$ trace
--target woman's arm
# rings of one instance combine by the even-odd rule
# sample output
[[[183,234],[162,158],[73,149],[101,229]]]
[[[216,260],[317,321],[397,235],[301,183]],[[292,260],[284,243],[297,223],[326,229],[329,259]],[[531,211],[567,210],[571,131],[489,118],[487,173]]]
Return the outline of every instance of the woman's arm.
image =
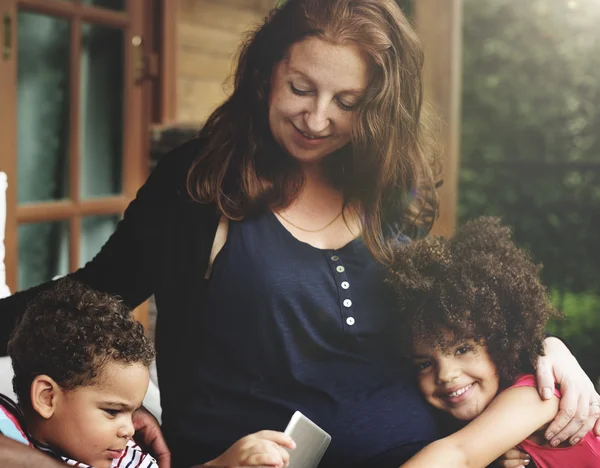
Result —
[[[116,230],[98,254],[89,263],[69,276],[97,290],[120,296],[129,307],[136,307],[153,293],[156,272],[160,270],[157,262],[164,249],[161,241],[170,207],[185,190],[185,180],[187,168],[199,150],[199,140],[193,140],[163,157],[156,168],[138,192],[135,199],[128,206]],[[28,302],[37,294],[51,285],[51,281],[0,300],[0,356],[6,354],[7,343],[17,318],[23,313]]]
[[[556,383],[560,385],[562,397],[560,401],[560,410],[546,431],[545,435],[552,445],[556,446],[568,439],[571,444],[578,443],[593,428],[596,435],[600,437],[600,396],[596,391],[593,384],[570,351],[558,338],[550,337],[545,339],[545,347],[546,355],[539,357],[536,365],[538,389],[542,398],[549,398]]]
[[[529,436],[553,418],[558,411],[559,399],[554,396],[549,400],[542,401],[534,387],[518,387],[509,389],[499,394],[485,411],[461,430],[429,445],[401,467],[406,468],[484,468],[500,456]]]

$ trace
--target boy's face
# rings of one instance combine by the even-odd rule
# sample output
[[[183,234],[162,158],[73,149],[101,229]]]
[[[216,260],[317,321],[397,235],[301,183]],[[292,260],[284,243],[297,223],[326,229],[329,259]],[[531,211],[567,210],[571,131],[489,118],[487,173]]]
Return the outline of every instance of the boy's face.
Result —
[[[46,442],[69,457],[97,468],[109,468],[114,458],[120,457],[128,441],[134,434],[132,415],[141,405],[149,384],[149,373],[147,368],[140,363],[132,364],[108,363],[103,370],[96,384],[61,392],[57,400],[55,412],[47,422],[49,431],[46,431]]]
[[[480,415],[496,396],[499,389],[499,379],[496,366],[488,354],[486,346],[479,344],[471,339],[451,347],[446,355],[439,347],[434,347],[423,344],[416,344],[413,348],[413,361],[417,370],[417,376],[420,389],[427,402],[433,406],[450,414],[458,420],[469,421]],[[447,331],[445,339],[452,339],[452,333]]]

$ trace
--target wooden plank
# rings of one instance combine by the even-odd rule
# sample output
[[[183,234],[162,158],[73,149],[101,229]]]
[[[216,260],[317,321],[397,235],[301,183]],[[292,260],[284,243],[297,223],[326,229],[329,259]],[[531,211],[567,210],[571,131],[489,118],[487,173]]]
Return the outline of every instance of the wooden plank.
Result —
[[[277,0],[210,0],[212,1],[221,3],[228,6],[229,8],[244,9],[250,10],[268,12],[277,5]]]
[[[161,38],[160,51],[160,77],[159,104],[160,108],[159,123],[166,123],[174,121],[177,114],[177,78],[179,71],[178,56],[177,52],[179,45],[177,32],[177,28],[180,18],[180,0],[161,0],[161,7],[162,17],[160,21]]]
[[[71,2],[56,0],[17,0],[18,6],[20,10],[26,10],[43,14],[68,18],[73,18],[78,17],[84,22],[124,28],[129,24],[129,17],[127,13],[123,12],[84,5],[76,2]]]
[[[179,47],[183,47],[189,50],[196,50],[223,56],[224,57],[233,57],[237,52],[242,41],[239,35],[229,31],[210,27],[203,25],[196,25],[180,22],[178,26],[178,35]]]
[[[210,114],[216,107],[224,101],[227,95],[223,88],[223,83],[216,81],[211,81],[191,80],[184,78],[178,78],[178,115],[177,120],[181,123],[203,123]]]
[[[81,82],[82,24],[80,19],[76,17],[71,20],[70,35],[69,80],[69,153],[69,197],[76,205],[81,197],[80,189],[81,185],[81,130]],[[69,230],[70,234],[69,243],[69,265],[70,271],[76,270],[79,266],[81,235],[80,217],[76,216],[70,219]]]
[[[234,8],[223,1],[215,2],[208,0],[180,0],[181,18],[181,22],[193,25],[203,25],[210,28],[221,29],[240,36],[250,29],[262,23],[265,16],[264,11],[256,9]]]
[[[128,205],[129,201],[126,197],[120,196],[93,200],[88,200],[77,203],[69,200],[20,205],[10,205],[8,209],[16,210],[16,221],[18,224],[62,220],[68,219],[73,216],[96,216],[122,213]]]
[[[214,55],[203,51],[191,50],[187,48],[180,47],[178,51],[179,77],[190,79],[205,80],[209,80],[223,82],[231,75],[234,64],[234,60],[230,58],[219,55]]]
[[[0,112],[0,170],[7,174],[6,210],[5,245],[6,282],[13,293],[17,288],[18,268],[18,239],[16,210],[17,202],[17,65],[17,16],[15,0],[0,0],[0,28],[2,28],[1,43],[3,50],[4,44],[4,20],[6,14],[12,30],[10,37],[11,41],[9,55],[4,57],[4,51],[0,49],[0,100],[2,104]]]
[[[462,54],[462,0],[419,0],[414,3],[416,25],[425,49],[425,63],[424,72],[426,99],[432,103],[443,123],[440,137],[443,154],[443,184],[439,191],[440,199],[440,216],[433,229],[432,234],[450,236],[456,228],[458,176],[460,155],[460,117]]]

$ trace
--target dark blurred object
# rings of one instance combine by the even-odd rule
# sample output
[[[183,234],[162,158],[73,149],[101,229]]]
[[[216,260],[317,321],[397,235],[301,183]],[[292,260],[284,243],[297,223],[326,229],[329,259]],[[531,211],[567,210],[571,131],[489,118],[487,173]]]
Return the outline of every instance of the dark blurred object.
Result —
[[[169,151],[196,137],[202,125],[200,124],[175,124],[152,128],[151,135],[150,158],[150,164],[152,170],[160,158]]]

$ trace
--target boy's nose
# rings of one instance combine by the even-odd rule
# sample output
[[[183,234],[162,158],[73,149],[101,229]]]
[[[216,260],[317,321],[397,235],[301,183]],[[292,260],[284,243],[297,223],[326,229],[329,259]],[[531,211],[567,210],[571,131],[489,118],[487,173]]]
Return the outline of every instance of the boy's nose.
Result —
[[[135,432],[135,429],[132,421],[130,420],[122,426],[119,430],[118,435],[119,437],[123,438],[132,439]]]

